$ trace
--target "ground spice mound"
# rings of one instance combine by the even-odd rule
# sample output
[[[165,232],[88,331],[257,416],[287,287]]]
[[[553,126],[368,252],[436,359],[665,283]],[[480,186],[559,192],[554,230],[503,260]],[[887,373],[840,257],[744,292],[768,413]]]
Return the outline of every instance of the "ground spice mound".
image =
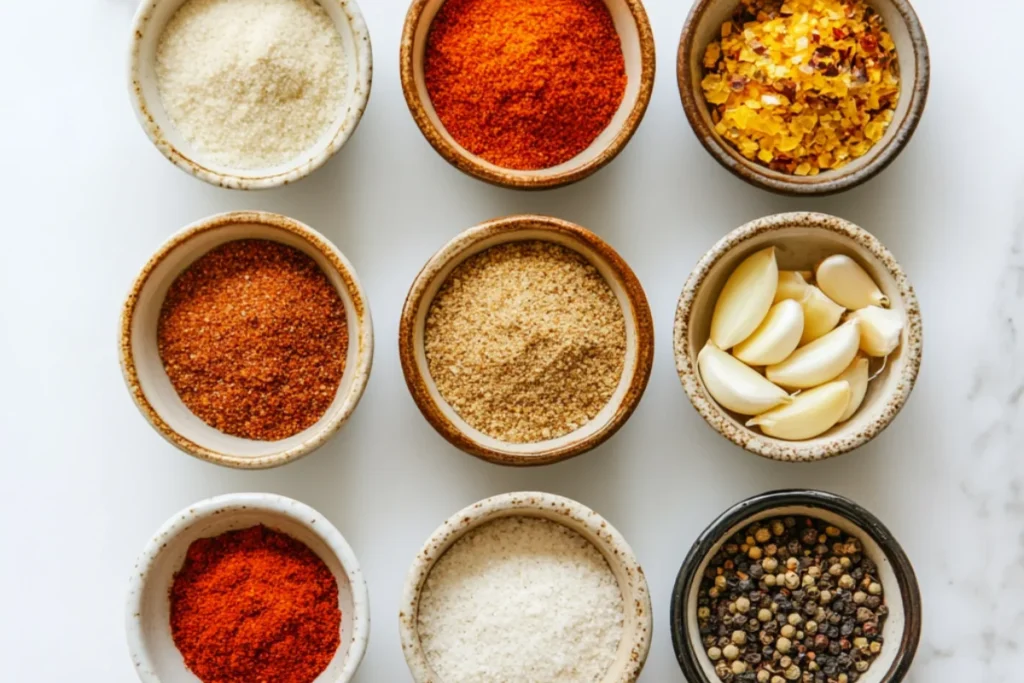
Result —
[[[621,44],[608,9],[602,0],[446,0],[432,23],[427,42],[424,69],[426,87],[432,103],[445,128],[462,147],[501,167],[524,170],[547,168],[565,162],[587,148],[608,125],[622,101],[627,81]]]
[[[261,525],[194,541],[189,547],[184,564],[174,578],[170,594],[171,634],[189,669],[205,683],[253,683],[259,681],[279,683],[310,683],[328,666],[339,646],[341,617],[336,580],[324,562],[304,544],[284,534]]]
[[[184,404],[204,422],[225,433],[249,439],[272,441],[289,437],[315,424],[331,405],[343,374],[349,339],[344,305],[337,291],[311,257],[291,247],[267,240],[239,240],[220,246],[198,259],[173,282],[162,305],[158,326],[159,352],[169,378]]]
[[[495,246],[467,259],[452,271],[431,304],[425,324],[425,352],[429,370],[441,395],[469,425],[495,438],[512,443],[535,442],[560,436],[583,426],[608,403],[622,375],[626,349],[625,322],[621,306],[602,275],[578,253],[557,244],[541,241],[520,241]]]

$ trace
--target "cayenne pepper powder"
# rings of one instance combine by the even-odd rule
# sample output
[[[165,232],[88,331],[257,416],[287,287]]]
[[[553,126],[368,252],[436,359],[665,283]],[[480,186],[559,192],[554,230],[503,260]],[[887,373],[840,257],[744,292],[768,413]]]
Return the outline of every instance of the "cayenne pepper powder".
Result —
[[[424,67],[426,89],[441,121],[453,138],[468,151],[502,167],[521,170],[548,168],[567,161],[588,147],[608,125],[623,99],[627,80],[621,43],[608,9],[602,0],[447,0],[434,18],[428,35]]]
[[[322,559],[300,541],[261,525],[194,541],[188,549],[183,567],[175,574],[170,594],[170,620],[173,639],[188,668],[205,683],[310,683],[328,666],[340,644],[341,612],[339,606],[337,581]]]
[[[221,245],[198,259],[173,282],[163,303],[158,325],[158,349],[169,379],[185,405],[204,422],[223,432],[244,438],[271,441],[287,438],[313,425],[331,405],[343,374],[349,339],[344,305],[336,289],[311,257],[290,246],[267,240],[240,240]]]

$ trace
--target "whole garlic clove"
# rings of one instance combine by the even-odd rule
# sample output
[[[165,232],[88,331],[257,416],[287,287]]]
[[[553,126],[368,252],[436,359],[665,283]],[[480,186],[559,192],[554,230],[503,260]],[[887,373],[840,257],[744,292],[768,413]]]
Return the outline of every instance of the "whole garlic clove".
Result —
[[[829,298],[848,309],[854,310],[874,305],[875,306],[889,307],[889,300],[880,290],[868,273],[853,259],[847,255],[838,254],[827,258],[819,264],[816,273],[816,283]]]
[[[779,271],[778,285],[774,299],[775,303],[788,299],[793,299],[799,301],[804,298],[809,287],[808,280],[803,271]]]
[[[709,342],[698,355],[698,366],[701,378],[712,397],[724,408],[743,415],[755,415],[789,401],[790,397],[784,390],[770,382],[757,372]]]
[[[799,300],[804,311],[804,328],[800,344],[805,345],[821,337],[835,329],[845,311],[843,307],[831,300],[817,286],[809,285],[803,298]]]
[[[844,412],[839,418],[839,422],[844,422],[852,417],[859,408],[866,394],[869,382],[869,360],[865,357],[858,354],[845,371],[837,377],[835,381],[844,380],[850,384],[851,392],[851,398]]]
[[[804,389],[814,387],[834,379],[846,369],[855,357],[861,341],[859,320],[851,319],[833,331],[803,347],[799,348],[783,362],[768,366],[766,370],[766,378],[774,383],[787,388]]]
[[[778,271],[774,247],[768,247],[746,258],[730,275],[715,305],[711,325],[711,339],[720,350],[728,350],[751,335],[762,322],[772,304],[778,284]]]
[[[801,305],[796,301],[787,299],[773,305],[761,325],[745,340],[733,348],[733,355],[748,365],[763,366],[778,363],[784,360],[797,348],[803,331],[804,314]]]
[[[904,325],[903,317],[900,312],[875,306],[869,306],[852,312],[847,319],[859,321],[860,327],[860,349],[869,356],[882,357],[889,355],[899,346]]]
[[[822,434],[837,424],[850,401],[852,391],[849,382],[842,380],[837,380],[796,395],[790,403],[753,418],[747,422],[747,426],[758,426],[765,435],[787,440],[806,440]]]

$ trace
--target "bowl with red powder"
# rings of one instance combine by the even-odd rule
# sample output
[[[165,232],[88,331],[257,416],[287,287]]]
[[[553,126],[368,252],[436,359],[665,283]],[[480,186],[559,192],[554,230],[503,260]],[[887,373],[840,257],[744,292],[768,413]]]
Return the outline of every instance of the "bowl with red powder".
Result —
[[[291,683],[340,683],[352,680],[365,652],[369,631],[368,591],[356,556],[339,531],[321,513],[298,501],[264,492],[223,495],[196,503],[172,516],[151,539],[133,568],[126,605],[127,640],[136,673],[144,683],[287,681]]]
[[[261,212],[236,212],[206,218],[181,230],[156,251],[136,279],[123,306],[119,345],[123,374],[133,399],[150,424],[171,443],[193,456],[222,465],[243,468],[266,468],[285,464],[322,446],[349,418],[365,389],[372,363],[373,344],[372,323],[366,297],[352,266],[335,246],[311,228],[284,216]]]
[[[475,177],[500,186],[525,189],[553,188],[583,179],[611,161],[624,148],[642,120],[652,93],[655,64],[653,35],[641,0],[413,0],[407,15],[401,43],[400,66],[404,94],[415,121],[430,144],[452,165]]]

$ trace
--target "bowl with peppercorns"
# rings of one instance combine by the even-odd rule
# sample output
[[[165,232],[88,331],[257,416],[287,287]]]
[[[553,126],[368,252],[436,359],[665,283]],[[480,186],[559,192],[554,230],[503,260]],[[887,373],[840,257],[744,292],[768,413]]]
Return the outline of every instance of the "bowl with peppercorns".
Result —
[[[921,598],[913,566],[895,538],[873,514],[842,496],[815,490],[783,490],[756,495],[729,508],[697,538],[679,571],[671,600],[671,630],[676,657],[688,681],[710,683],[898,683],[904,679],[916,654],[922,622]]]

